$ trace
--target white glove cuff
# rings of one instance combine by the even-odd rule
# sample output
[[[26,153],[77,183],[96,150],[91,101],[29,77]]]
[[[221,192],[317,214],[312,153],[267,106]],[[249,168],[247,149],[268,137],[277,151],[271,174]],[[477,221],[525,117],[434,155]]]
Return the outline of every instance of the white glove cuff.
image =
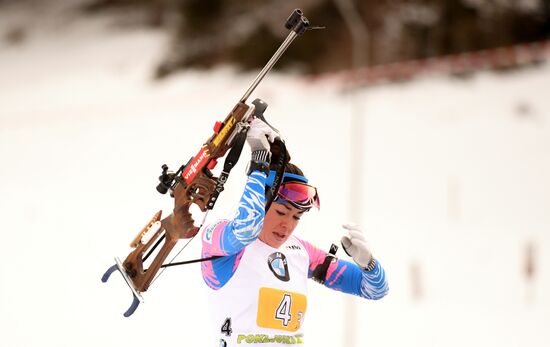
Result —
[[[373,257],[365,269],[368,272],[370,272],[374,270],[376,266],[376,261]]]
[[[271,157],[271,152],[267,150],[256,150],[254,151],[253,151],[251,156],[251,160],[258,162],[264,163],[269,166]]]

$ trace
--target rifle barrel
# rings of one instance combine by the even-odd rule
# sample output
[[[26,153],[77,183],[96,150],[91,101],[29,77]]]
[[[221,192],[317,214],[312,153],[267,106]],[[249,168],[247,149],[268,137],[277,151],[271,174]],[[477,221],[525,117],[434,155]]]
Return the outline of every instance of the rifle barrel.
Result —
[[[239,102],[245,103],[248,98],[265,76],[272,68],[293,41],[298,35],[297,33],[292,30],[290,32],[284,41],[268,62],[260,72],[249,88],[243,96]]]

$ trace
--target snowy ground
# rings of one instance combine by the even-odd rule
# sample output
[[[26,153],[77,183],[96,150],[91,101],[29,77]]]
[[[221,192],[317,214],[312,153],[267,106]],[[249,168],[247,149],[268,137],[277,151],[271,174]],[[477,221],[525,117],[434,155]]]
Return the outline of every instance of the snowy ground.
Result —
[[[466,80],[433,75],[410,83],[374,87],[357,93],[358,108],[353,107],[352,95],[340,93],[338,86],[320,81],[313,84],[303,78],[271,74],[251,97],[260,97],[270,104],[267,115],[282,131],[294,158],[320,189],[322,209],[303,219],[297,233],[323,248],[340,239],[339,225],[350,218],[350,171],[354,163],[364,166],[362,221],[374,251],[387,270],[391,291],[383,301],[367,302],[330,291],[312,283],[306,325],[308,346],[343,346],[350,305],[357,310],[357,346],[550,346],[550,172],[550,64],[505,74],[481,73]],[[253,80],[254,74],[238,75],[228,68],[205,72],[188,71],[156,84],[149,77],[165,46],[164,36],[154,31],[112,29],[104,18],[63,23],[38,18],[32,26],[26,41],[16,46],[0,41],[0,206],[4,247],[0,257],[0,346],[211,346],[206,331],[205,290],[198,266],[169,269],[146,295],[146,301],[131,319],[121,317],[132,297],[119,275],[106,285],[98,281],[114,256],[125,257],[129,250],[126,245],[158,209],[170,210],[172,201],[154,190],[162,163],[177,167],[194,154],[209,135],[214,121],[223,119]],[[209,219],[231,215],[244,180],[245,159],[237,167],[215,213]],[[351,114],[361,109],[364,117],[364,156],[353,159],[350,154]],[[0,13],[0,38],[18,21],[17,12]],[[525,276],[526,246],[532,244],[534,271],[530,280]],[[199,255],[199,242],[193,242],[183,259]]]

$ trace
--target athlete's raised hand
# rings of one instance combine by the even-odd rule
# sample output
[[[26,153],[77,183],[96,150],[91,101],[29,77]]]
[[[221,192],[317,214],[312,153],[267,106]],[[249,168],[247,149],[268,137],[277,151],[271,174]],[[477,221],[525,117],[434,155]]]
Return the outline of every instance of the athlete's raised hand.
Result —
[[[347,231],[348,235],[344,235],[341,239],[341,243],[343,248],[348,255],[361,267],[368,270],[372,270],[371,268],[373,265],[373,258],[372,254],[367,245],[366,240],[359,226],[352,224],[344,224],[343,227]]]
[[[250,123],[250,127],[247,134],[247,142],[251,148],[252,152],[260,150],[270,150],[270,143],[274,142],[276,138],[280,138],[280,134],[262,120],[255,117]]]

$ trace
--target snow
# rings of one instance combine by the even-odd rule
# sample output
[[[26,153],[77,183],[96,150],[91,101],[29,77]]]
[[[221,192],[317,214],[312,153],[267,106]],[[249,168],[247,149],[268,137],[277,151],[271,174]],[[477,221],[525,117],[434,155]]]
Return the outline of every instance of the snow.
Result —
[[[350,218],[350,196],[357,193],[348,180],[355,164],[363,169],[361,222],[374,252],[387,270],[391,293],[381,301],[369,302],[344,296],[311,283],[306,328],[308,346],[341,346],[348,326],[355,325],[357,346],[549,346],[550,334],[545,328],[550,320],[550,122],[550,66],[545,64],[507,73],[483,72],[464,80],[439,75],[427,76],[413,82],[372,87],[349,95],[335,83],[272,73],[250,98],[262,97],[269,105],[266,116],[282,131],[294,160],[320,189],[322,209],[303,218],[297,234],[325,249],[340,239],[341,224]],[[152,82],[150,73],[166,47],[165,37],[157,31],[113,28],[104,17],[69,22],[30,27],[27,40],[18,45],[0,44],[0,202],[4,246],[0,256],[0,321],[2,346],[85,346],[214,345],[208,338],[205,291],[198,265],[168,269],[145,295],[145,302],[129,320],[121,316],[131,303],[131,293],[117,273],[106,285],[99,280],[116,255],[123,258],[129,253],[128,243],[159,208],[170,212],[172,200],[154,191],[163,162],[174,168],[187,161],[210,135],[213,123],[224,118],[254,79],[255,74],[236,74],[229,66],[206,72],[186,71],[161,82]],[[216,209],[208,220],[232,215],[244,181],[245,157],[234,170]],[[352,159],[351,140],[353,110],[361,110],[364,120],[363,157]],[[526,246],[534,246],[534,277],[525,278]],[[0,34],[9,30],[16,12],[0,12]],[[200,243],[196,239],[183,253],[181,260],[198,256]],[[350,322],[348,308],[355,307],[357,321]]]

